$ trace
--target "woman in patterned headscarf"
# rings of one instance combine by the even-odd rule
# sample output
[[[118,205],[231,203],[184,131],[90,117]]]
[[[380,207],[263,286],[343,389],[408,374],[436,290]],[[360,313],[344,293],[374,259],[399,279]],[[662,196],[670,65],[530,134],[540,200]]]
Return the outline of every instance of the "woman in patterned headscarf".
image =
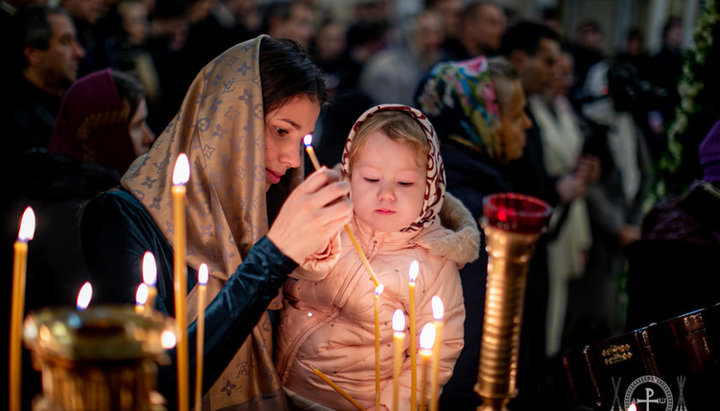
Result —
[[[532,124],[524,112],[525,100],[521,84],[515,72],[507,61],[501,58],[478,57],[467,61],[441,63],[434,67],[418,88],[415,98],[417,107],[426,113],[438,133],[446,171],[447,191],[460,199],[471,212],[476,221],[482,216],[482,202],[485,195],[500,192],[507,192],[513,189],[506,167],[507,163],[521,156],[525,143],[525,132]],[[482,245],[479,259],[460,270],[466,313],[464,346],[453,372],[453,376],[444,389],[441,404],[441,409],[464,409],[479,406],[479,398],[472,389],[477,377],[485,290],[488,256]]]
[[[180,152],[188,154],[191,170],[187,191],[187,214],[188,310],[191,382],[194,378],[194,357],[197,267],[207,262],[210,273],[206,303],[205,359],[203,408],[284,409],[286,400],[272,362],[272,327],[266,310],[289,273],[302,261],[348,222],[352,214],[347,183],[339,182],[339,174],[323,168],[298,185],[302,174],[300,140],[313,129],[326,93],[320,72],[294,42],[262,36],[234,46],[205,66],[193,81],[179,111],[148,153],[134,162],[122,180],[122,189],[99,196],[86,206],[82,223],[83,246],[96,290],[95,297],[107,302],[132,303],[135,288],[141,281],[141,259],[146,249],[153,252],[158,263],[158,296],[154,309],[173,314],[173,229],[170,187],[174,162]],[[159,388],[173,409],[176,398],[175,364],[160,369]]]

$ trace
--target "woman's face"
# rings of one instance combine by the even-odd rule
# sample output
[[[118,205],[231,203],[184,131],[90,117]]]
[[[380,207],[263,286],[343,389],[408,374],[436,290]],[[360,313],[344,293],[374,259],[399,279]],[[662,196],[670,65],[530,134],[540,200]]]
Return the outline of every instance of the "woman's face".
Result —
[[[289,168],[297,168],[301,164],[300,151],[300,144],[305,135],[313,132],[315,124],[320,112],[320,104],[313,101],[307,96],[301,95],[292,98],[279,108],[269,112],[265,116],[265,160],[266,192],[272,184],[276,184]]]
[[[520,81],[516,81],[511,96],[507,104],[501,105],[500,137],[502,138],[504,149],[504,161],[511,161],[521,158],[526,141],[526,136],[525,131],[532,126],[532,122],[525,113],[524,109],[526,102]]]
[[[131,119],[129,125],[129,132],[134,151],[136,156],[139,156],[149,151],[150,148],[155,139],[155,136],[148,126],[146,122],[148,114],[147,105],[144,98],[140,103],[135,113]]]

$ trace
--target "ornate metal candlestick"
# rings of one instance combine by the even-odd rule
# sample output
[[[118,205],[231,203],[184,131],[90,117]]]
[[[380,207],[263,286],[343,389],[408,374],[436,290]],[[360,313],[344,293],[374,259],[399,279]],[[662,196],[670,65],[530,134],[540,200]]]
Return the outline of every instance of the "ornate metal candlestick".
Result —
[[[45,309],[29,314],[24,323],[24,341],[33,352],[33,366],[42,373],[42,383],[43,393],[33,401],[34,410],[153,410],[164,409],[162,396],[156,392],[157,363],[164,358],[163,350],[174,345],[173,320],[159,313],[137,314],[131,306],[98,306],[80,312],[73,309]]]
[[[477,409],[483,411],[506,411],[509,400],[517,395],[516,380],[523,303],[525,292],[528,263],[534,249],[535,243],[547,224],[551,214],[551,207],[537,198],[511,193],[503,193],[489,196],[484,199],[484,217],[481,224],[485,234],[486,246],[489,256],[482,340],[478,378],[475,390],[482,398],[483,404]]]

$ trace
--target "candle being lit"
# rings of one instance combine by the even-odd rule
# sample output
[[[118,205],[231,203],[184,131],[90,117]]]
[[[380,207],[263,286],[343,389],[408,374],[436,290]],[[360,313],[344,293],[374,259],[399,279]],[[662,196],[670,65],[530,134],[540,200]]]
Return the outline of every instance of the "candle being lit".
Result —
[[[442,339],[442,334],[444,311],[444,306],[441,299],[437,296],[432,296],[431,303],[434,320],[435,332],[435,343],[433,349],[432,374],[431,387],[431,394],[430,411],[438,411],[438,393],[439,387],[438,383],[439,373],[439,356]]]
[[[357,409],[361,411],[365,411],[364,407],[363,407],[345,391],[335,383],[331,380],[323,373],[315,367],[312,367],[313,372],[326,383],[330,386]]]
[[[380,410],[380,354],[379,331],[379,298],[385,287],[381,284],[375,288],[374,297],[374,331],[375,365],[375,385],[376,409]]]
[[[157,273],[156,262],[153,253],[147,250],[143,256],[142,265],[143,282],[148,286],[148,295],[145,307],[147,312],[153,308],[155,299],[157,295],[156,283],[157,279]]]
[[[11,411],[20,411],[21,375],[21,327],[24,311],[28,241],[33,239],[35,228],[35,215],[31,207],[27,207],[23,213],[17,239],[14,245],[13,280],[12,291],[10,342],[10,362],[9,367],[10,392],[9,405]]]
[[[344,224],[344,228],[354,247],[370,276],[376,288],[380,284],[374,271],[370,265],[352,230],[348,224]],[[302,139],[307,153],[316,171],[322,167],[321,166],[315,154],[312,144],[312,134],[308,134]]]
[[[136,291],[135,300],[136,301],[135,308],[136,313],[145,313],[146,304],[148,299],[149,291],[147,284],[141,283],[138,287]]]
[[[393,396],[392,411],[395,411],[399,409],[399,381],[403,359],[403,346],[405,335],[405,319],[402,310],[398,309],[394,312],[392,319],[392,326],[394,331],[393,335],[394,343],[394,357],[393,380]]]
[[[76,307],[78,311],[82,311],[86,309],[89,305],[92,298],[92,286],[90,282],[86,281],[82,286],[78,294],[76,303]]]
[[[203,367],[204,363],[203,359],[204,355],[204,324],[205,302],[206,287],[208,280],[208,266],[203,263],[198,270],[198,292],[197,296],[198,314],[197,321],[196,364],[195,399],[195,410],[201,410]]]
[[[420,335],[420,350],[419,354],[421,359],[421,366],[422,370],[421,383],[419,410],[424,411],[427,399],[428,364],[430,361],[432,354],[432,350],[435,340],[435,328],[433,324],[428,323],[423,328]]]
[[[176,329],[177,347],[178,395],[178,409],[185,410],[189,409],[189,383],[188,379],[189,369],[188,359],[187,323],[185,301],[186,297],[187,271],[185,251],[186,243],[185,199],[186,193],[185,185],[189,179],[189,163],[186,155],[181,152],[176,161],[172,178],[173,184],[171,189],[173,205],[174,229],[174,294]]]
[[[411,410],[416,410],[417,373],[416,367],[417,365],[417,355],[416,357],[417,344],[415,302],[415,284],[419,269],[419,261],[413,260],[409,267],[409,281],[408,285],[409,289],[409,322],[410,348],[411,370]]]

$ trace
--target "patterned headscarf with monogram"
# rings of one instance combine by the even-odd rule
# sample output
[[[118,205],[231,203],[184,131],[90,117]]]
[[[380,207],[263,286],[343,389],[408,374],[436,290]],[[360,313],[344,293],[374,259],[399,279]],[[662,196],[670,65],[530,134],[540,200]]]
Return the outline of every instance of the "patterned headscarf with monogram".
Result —
[[[417,121],[425,133],[429,146],[429,150],[427,158],[427,172],[423,206],[420,215],[407,227],[400,231],[417,231],[430,225],[438,214],[442,206],[446,187],[445,172],[440,152],[438,139],[434,129],[427,117],[419,110],[408,106],[393,104],[375,106],[369,109],[360,116],[352,128],[346,141],[341,160],[342,175],[347,178],[350,174],[349,155],[357,130],[367,118],[380,111],[399,111],[407,114]]]
[[[235,45],[205,66],[195,78],[186,95],[179,112],[156,141],[149,153],[136,160],[122,179],[122,185],[144,205],[168,241],[173,242],[171,191],[173,166],[179,153],[187,153],[190,163],[191,171],[187,189],[187,263],[196,269],[203,262],[208,264],[210,276],[206,303],[212,300],[240,264],[250,249],[268,230],[264,152],[265,148],[263,100],[259,66],[259,53],[261,41],[266,35]],[[204,402],[214,410],[250,403],[254,409],[270,409],[279,406],[283,393],[272,360],[272,338],[269,318],[266,312],[240,349],[204,398]],[[197,286],[185,298],[190,322],[197,316]],[[288,171],[279,184],[297,185],[303,172],[301,168]]]

